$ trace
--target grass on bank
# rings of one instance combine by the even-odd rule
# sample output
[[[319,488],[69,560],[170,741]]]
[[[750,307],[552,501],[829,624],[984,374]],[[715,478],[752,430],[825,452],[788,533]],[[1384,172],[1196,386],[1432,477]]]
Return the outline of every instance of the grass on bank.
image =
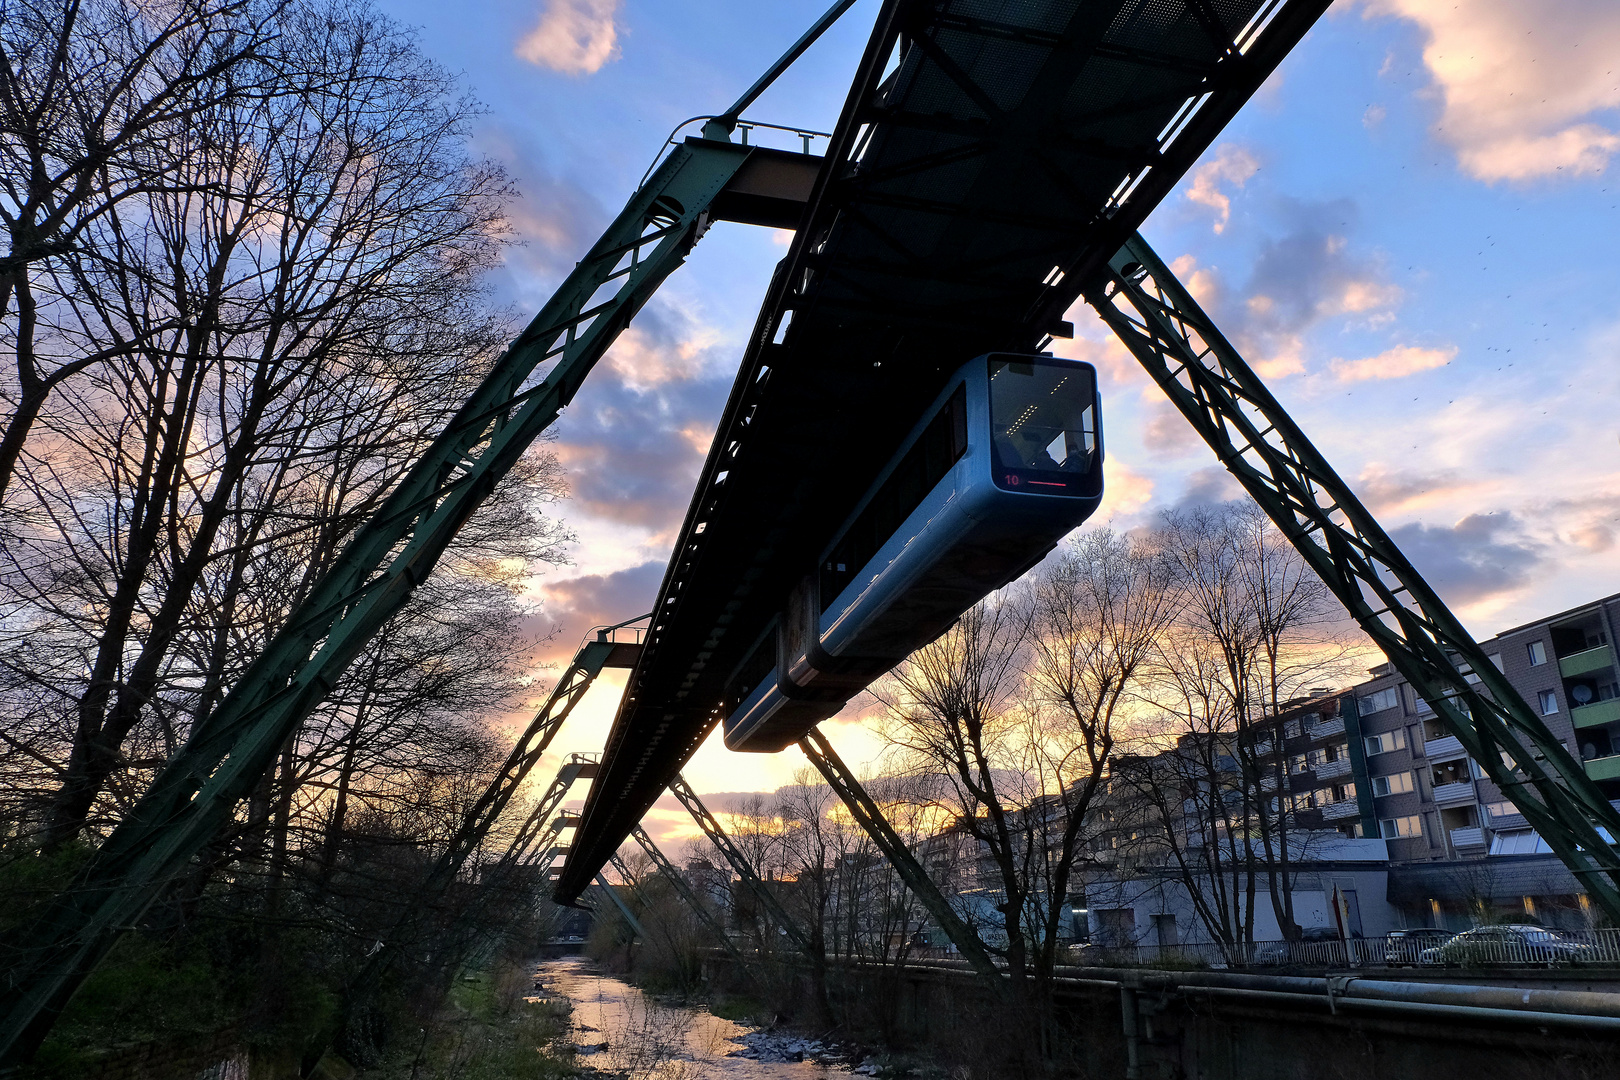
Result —
[[[532,1000],[531,978],[526,967],[511,964],[492,971],[474,973],[457,981],[440,1011],[412,1045],[398,1045],[378,1067],[346,1075],[357,1080],[434,1080],[441,1077],[459,1080],[563,1080],[576,1075],[572,1042],[569,1038],[571,1008],[566,1000]],[[327,1069],[337,1080],[347,1080],[337,1062]]]

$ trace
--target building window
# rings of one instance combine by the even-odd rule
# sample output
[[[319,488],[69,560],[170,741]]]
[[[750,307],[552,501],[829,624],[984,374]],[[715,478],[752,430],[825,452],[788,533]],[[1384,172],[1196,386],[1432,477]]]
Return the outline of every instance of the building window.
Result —
[[[1417,814],[1402,817],[1389,819],[1381,819],[1379,823],[1381,835],[1385,839],[1396,838],[1413,838],[1422,836],[1421,818]]]
[[[1528,644],[1527,650],[1531,666],[1539,666],[1547,663],[1545,644],[1540,641],[1535,641]]]
[[[1550,690],[1540,692],[1538,696],[1541,714],[1545,716],[1558,714],[1559,710],[1557,695],[1555,691]]]
[[[1399,687],[1391,686],[1372,693],[1360,699],[1360,711],[1363,716],[1393,708],[1399,704]]]
[[[1492,653],[1488,658],[1494,667],[1500,672],[1505,672],[1503,659],[1501,653]]]
[[[1366,736],[1364,740],[1366,752],[1369,757],[1399,749],[1405,746],[1404,730],[1397,730]]]
[[[1410,771],[1383,776],[1376,776],[1372,778],[1373,793],[1377,796],[1385,796],[1408,793],[1412,792],[1414,784],[1413,775]]]
[[[1507,800],[1503,800],[1483,805],[1487,814],[1492,820],[1518,816],[1520,812],[1512,802]]]

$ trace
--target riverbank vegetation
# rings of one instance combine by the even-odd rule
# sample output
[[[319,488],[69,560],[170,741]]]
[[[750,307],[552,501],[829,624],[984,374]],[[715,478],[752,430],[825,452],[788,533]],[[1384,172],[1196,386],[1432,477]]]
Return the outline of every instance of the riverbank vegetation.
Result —
[[[499,167],[467,150],[478,104],[397,25],[362,0],[14,0],[0,15],[0,216],[9,246],[0,279],[0,965],[22,965],[41,941],[31,919],[69,898],[108,833],[127,819],[154,777],[247,669],[487,369],[515,327],[484,291],[484,275],[502,259],[511,186]],[[564,492],[559,466],[542,448],[520,464],[468,524],[406,608],[378,631],[201,855],[143,915],[70,1003],[35,1066],[66,1075],[123,1046],[228,1038],[253,1055],[306,1067],[329,1045],[356,1067],[384,1060],[440,1009],[459,969],[501,957],[509,934],[530,934],[541,881],[515,857],[493,873],[516,831],[496,829],[447,888],[425,890],[429,872],[505,757],[510,740],[489,721],[524,703],[533,644],[523,585],[540,566],[560,559],[567,534],[550,510]]]

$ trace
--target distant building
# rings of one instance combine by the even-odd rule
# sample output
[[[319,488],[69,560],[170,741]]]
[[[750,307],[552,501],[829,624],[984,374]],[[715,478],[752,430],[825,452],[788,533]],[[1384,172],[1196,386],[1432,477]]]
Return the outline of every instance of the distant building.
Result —
[[[1195,754],[1225,764],[1205,768],[1204,786],[1226,785],[1237,798],[1240,751],[1251,763],[1268,804],[1270,839],[1253,839],[1275,861],[1283,837],[1290,851],[1288,874],[1299,926],[1327,925],[1327,895],[1336,885],[1355,909],[1351,926],[1372,937],[1394,927],[1433,926],[1456,929],[1491,920],[1534,921],[1573,928],[1590,924],[1594,910],[1573,876],[1443,725],[1430,705],[1386,663],[1372,669],[1370,680],[1337,692],[1321,690],[1289,703],[1238,740],[1182,744],[1157,756],[1119,758],[1115,777],[1158,772],[1160,785],[1181,787],[1178,797],[1190,808],[1200,797],[1174,763]],[[1481,643],[1483,650],[1616,806],[1620,806],[1620,665],[1614,644],[1620,609],[1620,593],[1504,632]],[[1192,915],[1193,897],[1165,852],[1142,846],[1140,825],[1117,795],[1099,806],[1083,902],[1091,937],[1109,943],[1167,944],[1200,940],[1206,931]],[[1256,906],[1254,939],[1282,933],[1262,902]],[[1194,833],[1193,809],[1184,832]]]

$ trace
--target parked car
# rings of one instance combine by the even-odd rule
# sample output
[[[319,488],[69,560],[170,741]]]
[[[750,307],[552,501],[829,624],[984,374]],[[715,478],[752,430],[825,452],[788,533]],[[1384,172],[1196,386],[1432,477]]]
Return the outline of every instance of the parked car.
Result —
[[[1273,965],[1293,963],[1319,965],[1342,964],[1346,959],[1337,929],[1333,927],[1308,927],[1303,929],[1299,942],[1275,941],[1257,943],[1252,962],[1257,965]]]
[[[1458,934],[1442,945],[1424,949],[1420,955],[1420,963],[1457,964],[1529,963],[1546,964],[1580,962],[1594,952],[1591,945],[1564,931],[1529,924],[1507,924],[1478,927]]]
[[[1392,966],[1418,964],[1425,950],[1439,948],[1454,936],[1450,931],[1434,928],[1409,928],[1391,931],[1387,936],[1384,958],[1385,963]]]

